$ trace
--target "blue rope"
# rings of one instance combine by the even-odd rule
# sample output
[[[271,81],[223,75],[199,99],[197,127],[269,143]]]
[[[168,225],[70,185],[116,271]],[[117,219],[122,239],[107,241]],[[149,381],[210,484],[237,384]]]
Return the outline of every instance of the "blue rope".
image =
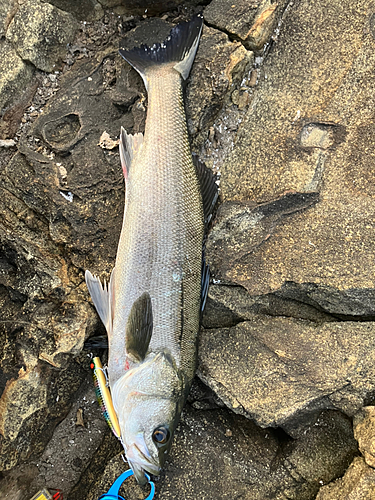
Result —
[[[121,496],[119,495],[119,491],[122,484],[127,478],[133,475],[133,471],[130,469],[120,475],[113,484],[106,494],[102,495],[98,500],[126,500]],[[151,489],[150,493],[145,500],[152,500],[154,496],[155,492],[155,486],[148,475],[149,474],[145,474],[146,477],[150,485]]]

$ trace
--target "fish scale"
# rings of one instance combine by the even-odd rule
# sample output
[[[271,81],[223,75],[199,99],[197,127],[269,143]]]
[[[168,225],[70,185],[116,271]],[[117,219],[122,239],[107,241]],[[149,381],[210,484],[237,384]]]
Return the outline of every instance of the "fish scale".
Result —
[[[148,94],[149,102],[145,132],[145,137],[140,155],[136,157],[136,164],[131,166],[128,177],[124,220],[117,257],[114,283],[115,303],[113,331],[110,340],[110,355],[108,365],[109,376],[112,385],[122,374],[126,356],[124,335],[127,319],[134,301],[145,291],[149,292],[152,301],[154,328],[150,346],[150,350],[168,349],[176,360],[177,366],[182,366],[187,376],[191,378],[195,365],[195,356],[191,354],[197,332],[199,328],[199,312],[203,227],[203,212],[198,180],[191,156],[184,112],[180,75],[171,66],[153,70],[149,76]],[[181,325],[181,308],[183,308],[183,325]],[[185,279],[175,280],[178,273]]]

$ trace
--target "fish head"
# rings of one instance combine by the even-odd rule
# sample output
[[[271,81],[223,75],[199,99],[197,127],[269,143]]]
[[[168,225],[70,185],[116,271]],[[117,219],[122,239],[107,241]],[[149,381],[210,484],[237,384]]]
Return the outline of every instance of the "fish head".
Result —
[[[139,484],[147,483],[145,471],[155,475],[159,474],[172,443],[173,435],[178,422],[184,401],[183,378],[180,374],[172,357],[166,351],[156,354],[149,354],[144,361],[136,365],[117,380],[112,389],[112,397],[121,430],[121,438],[127,460]]]

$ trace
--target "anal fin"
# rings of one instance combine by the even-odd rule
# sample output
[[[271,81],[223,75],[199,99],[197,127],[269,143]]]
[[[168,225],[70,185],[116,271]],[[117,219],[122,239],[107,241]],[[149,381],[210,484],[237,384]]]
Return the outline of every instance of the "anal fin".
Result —
[[[112,331],[113,312],[114,300],[113,288],[114,276],[114,270],[113,268],[109,284],[104,281],[103,285],[101,284],[100,279],[96,276],[92,275],[90,271],[86,270],[85,277],[86,284],[93,302],[98,314],[106,329],[109,335]]]
[[[125,179],[127,180],[129,173],[130,168],[134,158],[141,148],[143,143],[143,133],[138,133],[134,135],[128,134],[122,126],[121,128],[119,148],[121,163]]]

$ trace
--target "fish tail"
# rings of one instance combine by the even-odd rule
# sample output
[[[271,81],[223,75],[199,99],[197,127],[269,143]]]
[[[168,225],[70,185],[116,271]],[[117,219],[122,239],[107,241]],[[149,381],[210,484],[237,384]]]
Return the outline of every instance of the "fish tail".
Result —
[[[150,47],[145,45],[128,50],[122,47],[119,48],[120,55],[142,76],[147,89],[147,80],[146,73],[149,68],[167,63],[177,63],[172,67],[179,72],[185,81],[188,76],[195,57],[203,24],[203,17],[201,13],[193,17],[190,21],[181,23],[174,27],[165,41],[161,43],[156,43]]]

